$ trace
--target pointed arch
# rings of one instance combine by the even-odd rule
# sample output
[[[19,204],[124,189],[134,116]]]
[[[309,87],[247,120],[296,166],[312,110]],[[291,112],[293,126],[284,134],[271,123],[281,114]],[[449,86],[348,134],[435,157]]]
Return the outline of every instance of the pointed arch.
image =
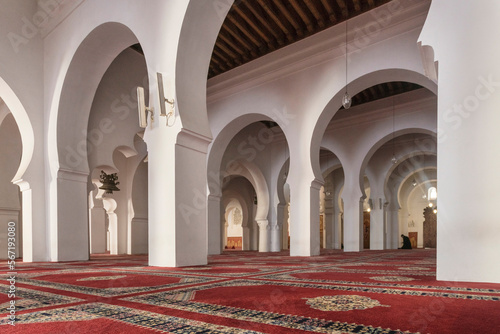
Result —
[[[367,88],[381,83],[395,81],[403,81],[417,84],[427,89],[437,95],[437,85],[422,74],[409,69],[384,69],[374,71],[359,77],[348,83],[351,94],[353,96]],[[311,160],[314,173],[317,179],[321,179],[321,171],[318,154],[323,136],[329,123],[341,105],[341,99],[346,90],[343,88],[332,97],[319,116],[314,129],[311,144]]]
[[[23,105],[17,96],[8,84],[0,76],[0,98],[12,114],[17,124],[21,136],[22,146],[22,152],[21,159],[18,170],[12,180],[13,184],[21,184],[23,176],[30,164],[33,155],[35,142],[34,139],[34,132],[28,115]]]

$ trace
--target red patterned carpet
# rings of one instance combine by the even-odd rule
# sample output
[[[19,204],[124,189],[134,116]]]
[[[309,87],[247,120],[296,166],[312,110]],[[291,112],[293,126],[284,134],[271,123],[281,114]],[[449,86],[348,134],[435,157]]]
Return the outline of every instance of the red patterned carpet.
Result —
[[[7,262],[1,262],[0,309],[1,333],[241,333],[439,333],[500,333],[500,284],[455,283],[435,281],[435,250],[396,250],[391,251],[367,251],[359,253],[345,253],[341,251],[325,251],[321,256],[309,258],[290,257],[287,253],[227,252],[222,255],[209,257],[209,265],[184,268],[165,268],[147,267],[147,256],[94,256],[87,262],[43,263],[17,263],[14,287],[10,285]],[[15,321],[9,323],[9,306],[15,300]],[[15,286],[15,298],[11,294]]]

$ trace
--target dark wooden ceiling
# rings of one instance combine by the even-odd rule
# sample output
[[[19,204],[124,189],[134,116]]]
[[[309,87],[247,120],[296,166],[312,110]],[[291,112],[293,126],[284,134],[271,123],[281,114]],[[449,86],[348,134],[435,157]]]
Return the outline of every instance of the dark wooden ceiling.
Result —
[[[221,28],[214,47],[209,69],[208,78],[216,76],[316,33],[363,13],[371,10],[390,1],[391,0],[236,0],[229,11]]]
[[[360,92],[352,97],[352,106],[360,105],[365,103],[392,96],[418,89],[423,88],[422,86],[413,83],[405,82],[397,81],[399,82],[387,82],[370,87]]]
[[[387,3],[392,0],[235,0],[225,19],[221,28],[214,47],[209,68],[208,79],[216,76],[307,37]],[[353,97],[352,106],[358,105],[421,88],[421,86],[406,82],[387,82],[366,89]]]
[[[209,68],[208,79],[242,65],[302,39],[387,3],[392,0],[235,0],[224,21],[217,38],[213,51]],[[358,105],[421,88],[421,86],[406,82],[388,82],[370,87],[352,97],[352,106]],[[142,47],[138,44],[131,47],[135,50],[142,53]],[[275,124],[266,124],[267,127]]]

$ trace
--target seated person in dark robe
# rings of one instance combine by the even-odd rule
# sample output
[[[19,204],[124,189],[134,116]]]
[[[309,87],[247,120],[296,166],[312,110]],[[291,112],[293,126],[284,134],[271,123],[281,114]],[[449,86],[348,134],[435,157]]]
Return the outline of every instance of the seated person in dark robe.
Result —
[[[403,239],[403,246],[399,249],[412,249],[411,242],[409,238],[409,237],[406,236],[402,234],[401,236]]]

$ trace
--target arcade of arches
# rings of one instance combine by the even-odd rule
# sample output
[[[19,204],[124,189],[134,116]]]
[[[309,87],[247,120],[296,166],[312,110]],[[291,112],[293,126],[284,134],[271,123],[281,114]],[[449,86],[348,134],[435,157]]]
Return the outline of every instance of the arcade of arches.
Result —
[[[135,0],[46,1],[2,1],[0,52],[0,184],[0,258],[7,255],[7,225],[16,223],[16,255],[27,262],[88,260],[90,254],[148,254],[149,265],[169,267],[206,264],[209,254],[220,254],[224,249],[272,252],[288,249],[293,256],[318,256],[321,248],[358,252],[401,248],[401,234],[408,235],[416,248],[437,248],[437,279],[500,283],[499,250],[500,231],[497,215],[500,158],[495,154],[500,144],[498,90],[500,47],[481,38],[498,28],[497,10],[472,10],[473,4],[452,4],[442,1],[394,0],[350,19],[348,33],[343,22],[207,79],[214,45],[233,0],[150,1],[147,5]],[[119,191],[104,193],[100,173],[117,173]],[[146,128],[139,126],[137,87],[145,88]],[[343,109],[342,98],[346,90],[354,98],[352,107]],[[485,23],[481,26],[464,27],[462,21]],[[159,115],[163,107],[173,113],[169,118]]]

